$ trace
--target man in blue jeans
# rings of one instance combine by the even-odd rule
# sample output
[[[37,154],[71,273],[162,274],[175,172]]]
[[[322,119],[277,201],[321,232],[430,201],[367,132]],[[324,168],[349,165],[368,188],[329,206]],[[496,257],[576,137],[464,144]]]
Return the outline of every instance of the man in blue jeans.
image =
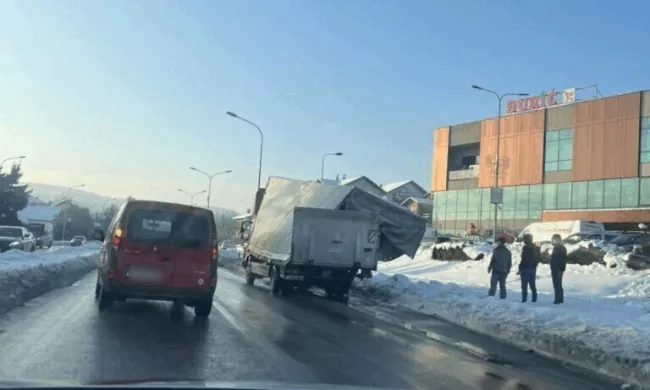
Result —
[[[522,302],[527,302],[528,287],[530,287],[532,295],[531,299],[532,303],[537,301],[537,291],[535,282],[536,280],[536,270],[540,260],[540,256],[541,252],[539,247],[533,243],[533,236],[530,234],[523,235],[524,247],[522,248],[521,261],[519,265],[519,273],[521,280]]]
[[[492,257],[488,269],[488,273],[491,273],[490,286],[488,293],[489,297],[495,295],[498,283],[500,294],[500,298],[505,299],[507,295],[506,288],[506,280],[512,265],[512,259],[510,250],[505,245],[505,238],[500,236],[497,240],[496,246],[493,251]]]

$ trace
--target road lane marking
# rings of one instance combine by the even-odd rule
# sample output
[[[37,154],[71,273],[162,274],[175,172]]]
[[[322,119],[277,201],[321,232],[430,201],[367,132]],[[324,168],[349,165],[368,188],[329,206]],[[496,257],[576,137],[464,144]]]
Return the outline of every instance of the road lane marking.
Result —
[[[242,327],[230,312],[222,305],[215,301],[213,301],[213,306],[224,318],[229,324],[239,331],[243,333],[245,331]]]

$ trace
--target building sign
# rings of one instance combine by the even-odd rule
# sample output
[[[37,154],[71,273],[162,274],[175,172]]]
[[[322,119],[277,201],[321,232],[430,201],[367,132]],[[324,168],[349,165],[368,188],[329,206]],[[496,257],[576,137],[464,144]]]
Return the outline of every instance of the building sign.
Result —
[[[534,96],[522,98],[518,100],[512,100],[507,102],[507,112],[508,114],[525,111],[543,108],[553,106],[558,104],[557,97],[557,93],[554,88],[551,92],[547,93],[543,92],[538,96]]]
[[[568,103],[577,101],[576,100],[576,88],[568,88],[563,90],[563,103]]]

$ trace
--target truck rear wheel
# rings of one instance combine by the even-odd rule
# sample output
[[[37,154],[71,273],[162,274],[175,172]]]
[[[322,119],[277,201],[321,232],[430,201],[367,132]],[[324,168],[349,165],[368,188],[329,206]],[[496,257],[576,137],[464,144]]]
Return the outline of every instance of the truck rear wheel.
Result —
[[[255,277],[251,272],[249,266],[246,271],[246,284],[250,286],[254,285]]]
[[[278,274],[277,268],[276,267],[272,267],[270,271],[270,281],[271,293],[276,296],[280,295],[282,291],[282,281]]]

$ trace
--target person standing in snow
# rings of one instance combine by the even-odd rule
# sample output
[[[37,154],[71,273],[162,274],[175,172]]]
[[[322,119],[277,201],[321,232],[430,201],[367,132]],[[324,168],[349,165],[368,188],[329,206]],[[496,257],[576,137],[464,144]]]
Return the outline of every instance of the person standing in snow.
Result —
[[[567,258],[567,248],[563,245],[561,237],[558,233],[552,236],[552,242],[553,248],[552,250],[550,264],[552,280],[554,291],[554,304],[559,304],[563,303],[564,293],[562,284],[563,274],[566,268]]]
[[[523,238],[524,244],[523,249],[522,247],[521,261],[519,265],[519,272],[521,283],[522,303],[527,301],[528,286],[530,286],[532,297],[531,302],[537,302],[536,275],[536,270],[539,263],[541,251],[539,247],[533,243],[533,236],[530,234],[524,234]]]
[[[506,279],[511,269],[512,263],[512,256],[510,250],[505,245],[505,238],[500,236],[497,240],[497,245],[494,249],[488,269],[488,273],[491,273],[490,284],[488,295],[490,296],[494,296],[496,292],[497,284],[499,285],[500,298],[505,299],[507,294],[506,289]]]

